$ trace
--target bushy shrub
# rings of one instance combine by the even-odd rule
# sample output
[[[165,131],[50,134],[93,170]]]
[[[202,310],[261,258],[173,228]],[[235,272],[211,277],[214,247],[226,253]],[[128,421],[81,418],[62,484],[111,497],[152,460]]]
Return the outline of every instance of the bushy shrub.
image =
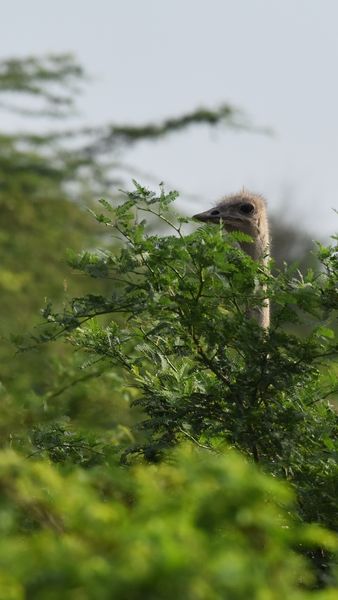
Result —
[[[141,455],[151,462],[160,460],[164,451],[187,439],[206,449],[221,453],[224,443],[237,448],[273,475],[286,479],[294,485],[297,493],[298,515],[301,520],[320,523],[336,531],[338,480],[337,453],[337,416],[328,400],[337,389],[336,365],[333,360],[338,350],[333,321],[338,303],[337,292],[337,255],[334,247],[318,247],[323,270],[319,273],[309,271],[305,277],[288,268],[276,275],[253,260],[236,246],[237,241],[251,241],[238,232],[225,236],[222,227],[208,226],[184,236],[181,229],[187,220],[173,216],[170,205],[177,195],[162,190],[158,196],[137,184],[135,191],[128,193],[125,203],[115,208],[103,199],[104,212],[95,217],[120,238],[120,251],[113,253],[106,250],[71,257],[71,265],[94,277],[111,281],[111,295],[93,295],[75,298],[60,314],[49,304],[43,312],[49,325],[39,340],[44,341],[65,336],[76,348],[89,354],[89,361],[100,362],[103,370],[114,370],[121,390],[121,379],[127,389],[133,390],[134,402],[142,412],[142,417],[133,429],[134,443],[121,448],[123,462]],[[252,308],[261,306],[267,295],[273,304],[273,319],[269,331],[264,330],[248,315]],[[150,233],[143,214],[155,217],[169,228],[169,234],[161,237]],[[329,558],[324,551],[313,555],[321,571],[327,573]]]
[[[221,457],[187,446],[168,457],[167,464],[142,465],[127,471],[120,468],[98,468],[88,471],[78,468],[67,473],[41,460],[30,462],[11,451],[0,453],[1,514],[0,585],[0,600],[93,599],[101,600],[115,598],[120,600],[184,598],[188,600],[242,600],[328,598],[332,596],[305,591],[315,580],[306,562],[295,550],[295,545],[335,548],[336,542],[332,535],[317,527],[300,525],[292,515],[292,492],[285,485],[263,474],[234,452],[226,450]]]
[[[148,416],[141,426],[150,434],[144,446],[154,453],[188,435],[214,446],[220,440],[226,439],[251,455],[256,461],[278,467],[280,472],[288,466],[293,443],[304,439],[306,427],[321,427],[321,438],[327,433],[326,449],[331,446],[329,439],[335,424],[334,414],[327,403],[320,402],[337,388],[331,359],[337,351],[335,332],[328,324],[338,304],[336,292],[337,258],[333,249],[321,248],[320,254],[325,271],[318,275],[310,271],[305,279],[286,271],[274,277],[234,245],[244,234],[224,235],[221,227],[205,227],[190,235],[182,236],[182,220],[170,222],[168,207],[176,195],[163,193],[158,197],[140,186],[130,194],[126,203],[115,209],[102,200],[109,215],[97,214],[97,219],[120,234],[125,242],[118,253],[104,251],[71,258],[72,265],[95,277],[111,280],[112,293],[108,296],[89,295],[74,299],[62,314],[55,313],[49,304],[43,314],[51,326],[42,336],[42,340],[66,335],[76,347],[124,372],[127,383],[141,391],[137,402]],[[265,294],[270,297],[274,305],[273,322],[268,333],[247,317],[249,308],[262,304]],[[146,234],[146,222],[137,218],[142,212],[151,213],[172,228],[175,234],[162,237]],[[308,330],[306,335],[296,332],[304,320]],[[257,293],[257,280],[263,285]],[[105,315],[104,323],[97,318]],[[135,206],[140,212],[135,217]]]

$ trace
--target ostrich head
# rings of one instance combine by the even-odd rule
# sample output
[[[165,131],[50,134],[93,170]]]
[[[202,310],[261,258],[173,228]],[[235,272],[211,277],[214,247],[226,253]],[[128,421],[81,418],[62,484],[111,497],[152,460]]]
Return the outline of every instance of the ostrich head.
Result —
[[[269,245],[269,231],[265,200],[260,196],[244,190],[237,194],[224,197],[216,206],[204,212],[195,215],[194,218],[202,222],[217,223],[223,222],[225,230],[231,232],[236,231],[240,231],[252,237],[253,243],[244,242],[239,244],[243,250],[253,258],[264,263],[268,261]]]
[[[243,191],[237,194],[224,197],[216,206],[204,212],[194,215],[194,218],[202,222],[219,223],[220,221],[224,224],[224,228],[229,231],[241,231],[255,238],[261,235],[263,230],[267,230],[266,208],[265,201],[262,197],[246,191]]]
[[[252,239],[252,243],[248,242],[239,242],[239,244],[246,253],[261,264],[267,266],[269,262],[269,231],[265,200],[261,196],[253,194],[245,190],[237,194],[224,197],[217,205],[210,209],[194,216],[198,221],[213,223],[223,223],[224,228],[229,232],[236,231],[240,231],[249,235]],[[265,329],[269,328],[270,318],[269,300],[267,298],[261,307],[249,312],[248,314],[255,317],[258,323]]]

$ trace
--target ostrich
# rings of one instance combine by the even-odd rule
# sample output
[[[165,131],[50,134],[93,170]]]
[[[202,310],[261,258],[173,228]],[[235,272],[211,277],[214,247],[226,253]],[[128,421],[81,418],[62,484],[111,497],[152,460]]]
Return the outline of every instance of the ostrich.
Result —
[[[235,231],[240,231],[251,236],[254,242],[240,242],[240,247],[251,257],[265,266],[269,263],[269,229],[266,208],[266,202],[260,195],[256,195],[243,189],[240,193],[224,197],[216,206],[204,212],[195,215],[193,218],[203,222],[218,223],[222,221],[226,230],[230,232]],[[262,307],[253,313],[258,323],[262,328],[267,329],[270,324],[270,311],[269,300],[265,299]]]

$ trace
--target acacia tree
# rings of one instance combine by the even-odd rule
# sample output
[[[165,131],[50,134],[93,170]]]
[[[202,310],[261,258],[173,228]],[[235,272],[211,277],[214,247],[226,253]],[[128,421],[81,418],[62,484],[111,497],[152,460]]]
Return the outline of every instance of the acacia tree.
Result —
[[[49,325],[39,341],[65,336],[76,348],[89,354],[89,361],[99,361],[103,369],[113,370],[120,390],[127,386],[133,391],[133,404],[141,408],[143,416],[133,428],[134,443],[123,449],[123,461],[141,453],[147,460],[158,461],[165,450],[187,439],[210,451],[222,452],[225,443],[238,448],[269,472],[293,483],[297,490],[299,514],[304,521],[324,523],[331,528],[338,528],[336,507],[337,489],[337,468],[336,457],[337,416],[328,400],[338,389],[334,359],[338,351],[333,323],[337,308],[337,257],[334,246],[318,248],[323,271],[296,277],[287,268],[275,276],[234,246],[234,242],[243,240],[243,234],[235,233],[225,237],[221,228],[209,226],[189,235],[183,235],[182,228],[187,219],[170,216],[169,206],[178,194],[173,192],[156,194],[137,184],[136,189],[127,194],[127,201],[116,207],[102,199],[104,212],[96,214],[97,221],[121,237],[121,251],[112,253],[106,250],[74,256],[71,265],[96,278],[101,278],[111,282],[110,294],[76,296],[60,314],[49,304],[43,313]],[[274,305],[272,325],[268,333],[247,317],[249,307],[262,306],[266,292]],[[147,233],[145,214],[163,221],[172,229],[172,234],[162,237]],[[296,334],[297,328],[302,323],[307,326],[308,334]],[[266,291],[257,293],[257,279]],[[318,561],[323,568],[326,559]]]

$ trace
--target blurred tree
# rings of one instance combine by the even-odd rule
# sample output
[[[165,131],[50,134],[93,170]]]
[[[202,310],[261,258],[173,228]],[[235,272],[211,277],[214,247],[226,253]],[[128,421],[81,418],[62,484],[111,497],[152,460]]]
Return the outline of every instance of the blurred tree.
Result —
[[[77,129],[59,127],[75,110],[75,100],[86,77],[82,67],[69,55],[52,55],[42,58],[11,59],[0,62],[0,107],[29,119],[45,117],[57,120],[59,128],[43,132],[39,126],[34,131],[4,132],[0,134],[0,204],[2,217],[0,227],[0,250],[2,258],[0,270],[0,287],[2,302],[2,312],[0,358],[2,365],[1,379],[7,384],[11,381],[12,388],[24,388],[33,380],[37,391],[41,389],[43,376],[49,381],[51,374],[49,369],[50,351],[40,352],[38,358],[31,355],[14,359],[12,349],[7,340],[9,334],[32,327],[44,298],[63,299],[69,285],[73,294],[84,292],[87,284],[85,278],[72,277],[65,263],[66,248],[71,248],[76,251],[98,243],[98,230],[83,211],[103,192],[109,195],[114,181],[114,162],[112,158],[116,149],[144,139],[156,139],[170,132],[177,132],[192,124],[204,123],[214,125],[222,123],[239,126],[237,111],[226,105],[214,111],[200,109],[180,117],[169,119],[161,123],[137,126],[110,125]]]
[[[28,461],[12,451],[0,451],[0,483],[2,490],[2,518],[1,531],[4,541],[0,549],[0,600],[45,599],[142,599],[170,600],[174,597],[190,600],[334,600],[337,596],[337,587],[320,591],[311,589],[315,576],[310,564],[300,555],[299,547],[336,547],[335,535],[319,526],[299,524],[294,516],[292,491],[284,484],[263,474],[234,452],[227,451],[224,456],[214,456],[188,446],[170,455],[170,463],[155,466],[143,465],[128,472],[115,466],[84,471],[77,467],[66,470],[41,460]]]

